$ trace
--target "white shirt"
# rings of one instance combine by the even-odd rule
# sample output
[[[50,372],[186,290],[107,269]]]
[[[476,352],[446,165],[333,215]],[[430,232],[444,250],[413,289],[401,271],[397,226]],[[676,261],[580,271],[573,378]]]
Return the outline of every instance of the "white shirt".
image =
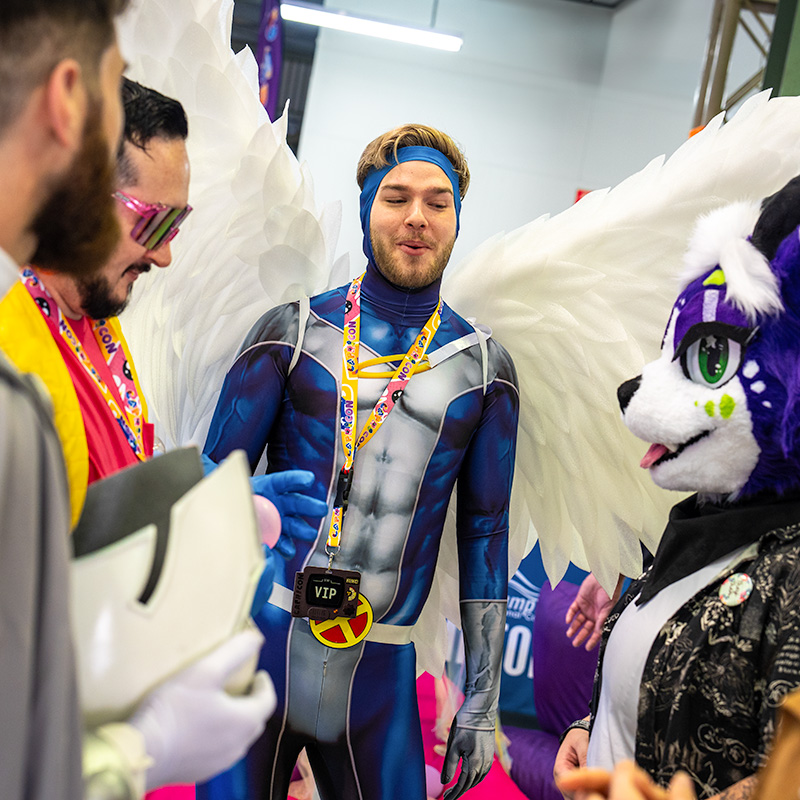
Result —
[[[621,760],[634,759],[640,685],[645,665],[654,641],[664,624],[692,597],[711,582],[726,568],[743,553],[746,546],[730,553],[663,589],[644,605],[638,607],[635,601],[629,603],[620,616],[611,633],[604,653],[601,690],[587,754],[587,766],[604,768],[610,771]]]

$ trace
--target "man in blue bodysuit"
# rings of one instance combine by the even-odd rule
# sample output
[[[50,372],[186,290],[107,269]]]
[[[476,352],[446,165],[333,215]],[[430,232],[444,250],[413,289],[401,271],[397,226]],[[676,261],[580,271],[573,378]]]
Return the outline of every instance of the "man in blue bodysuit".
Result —
[[[460,205],[470,179],[465,159],[451,139],[433,128],[407,125],[379,137],[366,148],[358,166],[367,271],[350,285],[268,311],[254,326],[226,378],[205,447],[205,457],[217,463],[238,447],[246,450],[253,470],[267,447],[268,471],[301,468],[313,471],[318,497],[327,497],[332,508],[313,543],[297,541],[294,555],[277,566],[272,597],[255,618],[267,637],[260,664],[271,674],[278,694],[278,710],[248,757],[240,797],[285,799],[296,757],[305,746],[322,799],[422,800],[426,797],[422,745],[415,687],[415,649],[409,638],[432,584],[448,503],[457,482],[457,530],[461,621],[466,649],[466,698],[452,725],[442,781],[451,780],[461,759],[460,776],[445,798],[453,800],[483,778],[491,765],[504,630],[508,564],[508,507],[513,471],[519,400],[515,370],[506,350],[439,300],[441,278],[457,234]],[[309,567],[359,573],[357,616],[320,622],[292,615],[295,574]],[[237,797],[232,780],[199,788],[199,797]]]

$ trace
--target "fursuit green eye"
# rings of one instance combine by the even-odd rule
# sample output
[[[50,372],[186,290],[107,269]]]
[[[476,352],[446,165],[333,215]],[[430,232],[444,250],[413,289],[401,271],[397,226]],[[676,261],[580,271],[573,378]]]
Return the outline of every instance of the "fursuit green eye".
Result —
[[[733,339],[717,335],[707,335],[697,339],[684,351],[680,358],[684,373],[689,379],[698,384],[714,387],[723,385],[731,379],[737,372],[741,363],[743,352],[741,344]]]

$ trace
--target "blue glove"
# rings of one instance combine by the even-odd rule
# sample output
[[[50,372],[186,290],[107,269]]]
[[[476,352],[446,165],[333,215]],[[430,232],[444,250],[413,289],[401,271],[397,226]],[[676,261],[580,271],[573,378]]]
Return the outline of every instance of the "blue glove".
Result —
[[[250,616],[255,618],[269,599],[272,589],[275,572],[275,557],[273,553],[267,545],[263,545],[264,554],[266,559],[264,568],[260,577],[251,606]]]
[[[209,456],[204,453],[202,453],[200,457],[201,459],[204,476],[206,477],[214,471],[218,466],[217,462],[213,461]]]
[[[284,559],[289,560],[296,554],[294,540],[305,541],[312,541],[317,537],[318,527],[313,527],[304,518],[310,518],[316,521],[324,518],[329,510],[326,502],[315,498],[304,492],[314,484],[314,476],[312,472],[305,470],[288,470],[274,473],[252,477],[251,484],[254,493],[263,496],[275,505],[281,516],[281,534],[274,548]]]
[[[288,561],[295,555],[296,549],[292,540],[313,541],[317,534],[317,527],[312,527],[303,517],[319,520],[324,518],[329,511],[327,503],[310,496],[303,491],[313,485],[314,479],[313,472],[306,470],[287,470],[250,478],[253,493],[264,497],[275,505],[281,517],[281,534],[273,549]],[[207,454],[202,454],[201,459],[205,476],[209,475],[218,465]]]

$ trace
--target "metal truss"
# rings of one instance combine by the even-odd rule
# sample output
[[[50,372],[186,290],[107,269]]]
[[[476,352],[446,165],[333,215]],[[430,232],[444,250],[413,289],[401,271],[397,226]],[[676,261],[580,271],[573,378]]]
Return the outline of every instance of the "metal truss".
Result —
[[[765,22],[765,16],[775,16],[779,0],[714,0],[714,4],[704,64],[697,93],[692,127],[697,130],[722,111],[727,112],[745,97],[763,84],[764,68],[759,70],[738,87],[725,94],[729,63],[737,35],[742,32],[749,37],[764,57],[765,63],[769,54],[773,28]]]

